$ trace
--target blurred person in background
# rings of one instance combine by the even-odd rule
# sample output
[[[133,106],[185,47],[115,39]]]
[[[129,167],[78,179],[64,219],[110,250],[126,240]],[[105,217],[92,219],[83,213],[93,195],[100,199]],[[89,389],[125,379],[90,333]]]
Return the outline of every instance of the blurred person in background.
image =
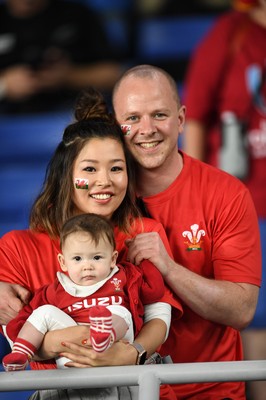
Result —
[[[202,41],[192,56],[185,82],[184,100],[187,106],[187,116],[183,147],[184,151],[195,157],[218,167],[239,178],[246,184],[252,195],[259,219],[262,244],[266,238],[266,82],[266,0],[235,0],[233,4],[233,9],[225,13],[217,22],[213,28]],[[256,313],[252,323],[242,334],[246,360],[266,359],[266,253],[263,253],[263,280]],[[266,400],[266,381],[249,383],[250,399],[255,400]]]
[[[182,14],[189,14],[193,15],[198,14],[209,14],[218,13],[224,11],[230,7],[231,0],[188,0],[185,2],[179,2],[175,0],[135,0],[135,4],[137,9],[144,15],[150,16],[155,15],[173,16],[174,15],[179,16]]]
[[[111,92],[112,86],[120,75],[121,69],[120,60],[111,53],[110,45],[104,29],[98,16],[85,6],[77,2],[57,0],[7,0],[0,4],[0,113],[6,113],[45,112],[60,108],[70,108],[79,90],[92,85],[107,93]]]

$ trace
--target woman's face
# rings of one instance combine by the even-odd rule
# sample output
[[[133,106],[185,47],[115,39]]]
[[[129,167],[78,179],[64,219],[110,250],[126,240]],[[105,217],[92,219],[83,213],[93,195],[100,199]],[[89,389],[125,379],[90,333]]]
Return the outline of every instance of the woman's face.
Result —
[[[110,220],[116,208],[118,209],[124,198],[127,190],[128,180],[125,155],[122,146],[115,140],[110,138],[102,139],[94,138],[89,140],[79,154],[74,163],[73,172],[74,198],[73,199],[77,213],[93,213],[105,216]]]

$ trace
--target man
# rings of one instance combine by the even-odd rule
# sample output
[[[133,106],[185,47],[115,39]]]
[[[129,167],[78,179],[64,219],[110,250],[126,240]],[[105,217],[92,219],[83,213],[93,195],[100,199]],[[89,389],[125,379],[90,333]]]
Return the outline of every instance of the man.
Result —
[[[114,87],[113,104],[117,120],[123,127],[127,144],[136,162],[137,184],[137,194],[142,200],[151,217],[160,221],[165,227],[173,254],[174,260],[169,257],[157,233],[142,233],[128,244],[130,261],[137,264],[144,258],[154,263],[161,272],[166,282],[183,302],[184,308],[184,317],[178,321],[172,320],[169,337],[162,349],[163,355],[170,354],[174,363],[191,362],[234,361],[243,359],[240,335],[240,331],[250,323],[255,311],[261,279],[261,262],[259,233],[256,213],[249,192],[239,180],[227,174],[190,157],[178,150],[178,138],[183,129],[185,120],[185,107],[180,104],[175,82],[165,71],[152,66],[140,65],[127,71]],[[216,399],[245,399],[244,383],[237,382],[175,385],[175,392],[178,399]]]

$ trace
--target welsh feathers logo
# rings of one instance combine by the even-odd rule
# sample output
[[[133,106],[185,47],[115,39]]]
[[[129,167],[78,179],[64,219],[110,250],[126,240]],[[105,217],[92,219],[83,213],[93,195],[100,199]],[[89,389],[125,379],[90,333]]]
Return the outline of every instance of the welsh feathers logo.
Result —
[[[112,278],[114,279],[110,282],[114,285],[115,291],[121,291],[121,286],[120,288],[121,281],[120,279],[114,278]]]
[[[197,250],[198,251],[202,250],[201,245],[202,241],[202,237],[205,236],[205,231],[202,229],[199,230],[199,226],[198,224],[194,224],[190,226],[191,230],[192,231],[184,231],[182,234],[183,237],[188,239],[188,240],[184,242],[187,244],[187,251],[193,251]]]

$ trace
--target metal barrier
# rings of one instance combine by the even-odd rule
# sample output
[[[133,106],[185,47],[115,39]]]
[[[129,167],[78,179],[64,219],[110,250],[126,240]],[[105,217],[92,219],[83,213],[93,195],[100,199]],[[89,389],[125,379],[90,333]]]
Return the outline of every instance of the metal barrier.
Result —
[[[155,365],[104,367],[80,369],[76,368],[72,369],[37,371],[3,372],[0,373],[0,391],[12,391],[69,388],[69,389],[92,388],[98,388],[118,386],[139,386],[139,400],[152,400],[159,399],[159,392],[160,384],[194,383],[213,382],[266,380],[266,360],[260,360],[256,361],[219,362],[201,363],[195,363],[173,364]]]

